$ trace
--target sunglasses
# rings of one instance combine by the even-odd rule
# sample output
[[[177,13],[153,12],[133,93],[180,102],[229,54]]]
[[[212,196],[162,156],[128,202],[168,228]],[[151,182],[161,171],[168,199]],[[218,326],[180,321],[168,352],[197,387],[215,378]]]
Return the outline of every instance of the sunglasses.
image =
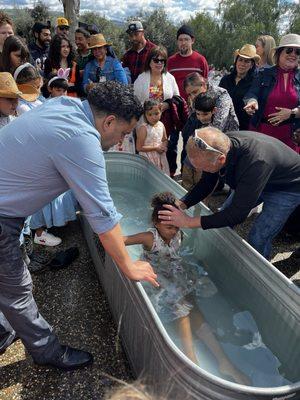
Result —
[[[287,47],[286,49],[285,47],[285,52],[286,54],[290,54],[294,52],[296,52],[294,53],[298,56],[300,56],[300,48]]]
[[[192,137],[196,144],[199,149],[206,151],[211,151],[220,154],[224,155],[223,154],[222,152],[214,148],[208,144],[201,138],[197,136],[196,131],[193,137]]]
[[[152,57],[152,61],[156,64],[165,64],[166,60],[165,59],[153,58]]]

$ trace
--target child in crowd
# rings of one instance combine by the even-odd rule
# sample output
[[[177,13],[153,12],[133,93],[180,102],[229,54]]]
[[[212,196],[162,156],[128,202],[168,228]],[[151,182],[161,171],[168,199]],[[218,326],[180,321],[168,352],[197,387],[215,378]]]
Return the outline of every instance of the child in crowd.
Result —
[[[50,247],[58,245],[62,242],[61,238],[47,232],[46,228],[56,227],[60,227],[66,225],[70,221],[76,220],[77,202],[71,190],[69,190],[56,198],[53,201],[31,216],[30,223],[30,228],[35,230],[34,243]],[[65,95],[68,87],[68,79],[69,69],[64,70],[62,68],[58,70],[57,74],[51,77],[48,83],[48,89],[51,98],[59,97]]]
[[[7,124],[16,117],[16,113],[18,104],[20,98],[24,98],[24,96],[17,86],[11,74],[7,72],[2,72],[0,75],[0,129]]]
[[[156,100],[146,100],[144,104],[144,122],[142,122],[136,130],[137,134],[136,148],[140,155],[144,156],[158,168],[168,175],[170,175],[169,167],[166,155],[168,141],[165,128],[163,124],[160,120],[162,113],[160,103]]]
[[[184,143],[187,143],[188,138],[194,134],[195,130],[209,126],[215,126],[214,121],[214,117],[217,111],[217,98],[207,93],[200,93],[195,99],[193,105],[194,111],[189,118],[188,122],[183,129],[182,134],[184,139]],[[182,175],[182,186],[189,191],[200,179],[202,172],[200,171],[196,171],[186,157],[183,162]],[[238,130],[238,125],[234,115],[229,114],[223,132],[226,132],[232,130]]]
[[[68,83],[68,78],[70,69],[63,70],[65,69],[60,68],[56,74],[53,73],[49,75],[49,80],[47,84],[47,89],[50,95],[50,98],[53,98],[67,95]]]
[[[125,245],[143,244],[143,253],[141,258],[151,263],[157,272],[160,288],[146,288],[147,293],[160,318],[166,323],[177,322],[184,353],[195,363],[199,364],[194,348],[192,326],[193,324],[195,334],[203,341],[213,354],[218,362],[220,373],[231,377],[238,383],[247,383],[247,378],[231,364],[213,333],[209,325],[205,320],[200,310],[193,310],[192,300],[198,296],[211,297],[217,292],[217,288],[200,267],[192,266],[184,266],[179,251],[183,234],[176,226],[162,224],[158,217],[158,211],[165,209],[164,205],[168,204],[178,208],[176,198],[172,193],[165,192],[154,195],[151,202],[153,208],[152,217],[153,227],[147,231],[124,237]]]
[[[12,35],[5,39],[2,52],[0,54],[0,72],[8,72],[13,74],[16,68],[25,63],[30,61],[30,54],[28,49],[22,38],[18,36]]]
[[[71,97],[79,97],[83,94],[81,85],[82,81],[80,75],[79,67],[75,61],[75,54],[73,49],[72,44],[69,39],[65,36],[63,37],[56,34],[52,39],[50,45],[48,57],[45,62],[44,75],[46,79],[49,79],[51,73],[56,73],[61,68],[65,69],[70,68],[70,71],[68,79],[68,84],[67,95]],[[48,96],[47,95],[43,89],[44,96]]]
[[[22,114],[41,105],[45,100],[41,94],[40,90],[42,83],[42,78],[37,68],[36,68],[29,63],[26,63],[19,66],[15,71],[13,76],[17,84],[20,91],[26,95],[26,99],[21,99],[17,108],[18,115]]]

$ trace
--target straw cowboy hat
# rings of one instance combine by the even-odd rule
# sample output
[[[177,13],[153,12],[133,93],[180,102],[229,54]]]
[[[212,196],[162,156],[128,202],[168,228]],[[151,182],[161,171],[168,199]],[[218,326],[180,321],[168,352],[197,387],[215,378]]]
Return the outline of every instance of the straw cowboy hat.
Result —
[[[0,75],[0,97],[5,98],[21,98],[26,100],[26,95],[23,94],[19,89],[13,77],[10,73],[6,72],[1,72]]]
[[[283,47],[287,47],[300,48],[300,35],[296,34],[287,34],[280,39],[280,43],[279,44],[275,49],[278,49]]]
[[[110,46],[112,44],[107,42],[106,41],[103,35],[104,34],[99,33],[100,34],[91,35],[88,42],[89,43],[89,47],[90,49],[100,47],[106,46]]]
[[[234,56],[235,60],[237,57],[238,56],[240,56],[246,59],[253,59],[256,63],[259,62],[260,58],[260,56],[256,53],[256,49],[254,45],[249,44],[245,44],[245,45],[235,51]]]

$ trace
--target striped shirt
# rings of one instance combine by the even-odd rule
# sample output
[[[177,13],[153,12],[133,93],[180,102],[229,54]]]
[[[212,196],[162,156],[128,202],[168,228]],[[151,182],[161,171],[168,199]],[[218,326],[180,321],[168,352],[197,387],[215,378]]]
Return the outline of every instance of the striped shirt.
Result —
[[[177,53],[169,58],[167,64],[167,70],[175,77],[177,84],[179,88],[180,94],[187,101],[187,96],[184,90],[183,84],[185,77],[189,74],[193,72],[197,72],[206,78],[207,78],[208,74],[208,65],[206,60],[204,56],[195,51],[193,51],[191,55],[186,57],[181,55]]]

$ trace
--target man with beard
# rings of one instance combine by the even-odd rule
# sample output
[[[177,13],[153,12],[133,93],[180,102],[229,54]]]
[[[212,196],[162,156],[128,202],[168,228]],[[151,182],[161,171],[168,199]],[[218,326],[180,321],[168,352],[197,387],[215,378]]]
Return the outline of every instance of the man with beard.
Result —
[[[123,68],[128,68],[131,74],[131,83],[133,83],[136,79],[144,70],[144,66],[149,53],[152,48],[155,47],[155,44],[145,38],[144,33],[143,24],[139,21],[131,21],[128,26],[126,33],[128,33],[132,47],[125,53],[122,60],[122,64]]]
[[[32,294],[32,280],[26,265],[23,261],[19,245],[19,236],[26,216],[31,215],[60,194],[71,188],[92,228],[97,235],[107,253],[112,257],[124,275],[133,280],[145,280],[157,287],[156,275],[147,261],[132,261],[125,247],[119,222],[122,216],[117,211],[110,195],[106,174],[105,161],[103,152],[121,141],[132,131],[143,112],[142,106],[131,88],[118,82],[110,81],[96,85],[89,93],[86,101],[64,96],[46,102],[29,113],[25,113],[0,130],[1,151],[0,166],[0,331],[3,339],[0,343],[0,353],[4,352],[17,335],[22,341],[36,364],[52,366],[64,370],[78,369],[93,362],[92,354],[60,344],[52,328],[39,312]]]
[[[183,85],[184,80],[187,75],[193,72],[197,72],[205,78],[207,78],[209,69],[208,64],[204,56],[193,50],[192,47],[195,41],[195,38],[192,29],[186,25],[182,25],[177,32],[177,43],[179,52],[169,57],[167,64],[167,68],[170,73],[175,77],[177,84],[179,88],[180,94],[187,101],[187,95],[185,92]]]
[[[77,47],[77,53],[76,62],[79,68],[81,77],[83,76],[83,71],[85,67],[85,66],[93,57],[89,48],[89,46],[88,41],[90,37],[90,33],[88,31],[81,27],[80,27],[76,29],[75,34],[75,43]]]
[[[32,30],[35,41],[30,44],[29,47],[30,54],[36,65],[36,66],[42,70],[44,69],[44,61],[48,56],[49,46],[51,39],[51,34],[49,26],[41,22],[37,22],[33,25]]]

